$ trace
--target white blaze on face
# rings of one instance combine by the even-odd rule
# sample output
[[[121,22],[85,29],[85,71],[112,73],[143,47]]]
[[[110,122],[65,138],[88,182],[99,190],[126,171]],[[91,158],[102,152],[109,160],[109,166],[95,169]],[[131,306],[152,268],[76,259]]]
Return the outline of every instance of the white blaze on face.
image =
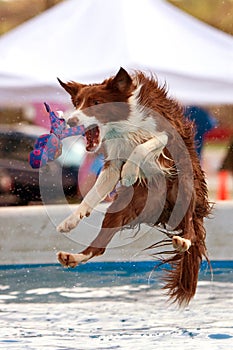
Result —
[[[99,124],[97,120],[94,116],[88,116],[83,112],[80,110],[76,110],[70,115],[70,119],[75,119],[76,117],[79,125],[84,125],[85,128],[87,128],[92,125],[94,124],[98,125]]]

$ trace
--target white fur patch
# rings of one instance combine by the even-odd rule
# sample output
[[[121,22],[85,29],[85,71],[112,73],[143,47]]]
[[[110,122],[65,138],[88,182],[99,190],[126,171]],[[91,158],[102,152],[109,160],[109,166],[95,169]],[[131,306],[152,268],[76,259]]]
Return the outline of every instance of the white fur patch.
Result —
[[[70,118],[76,118],[78,119],[78,123],[84,125],[85,129],[86,128],[94,124],[100,125],[99,124],[99,123],[95,116],[88,116],[80,110],[75,110],[70,116]]]
[[[135,90],[131,97],[129,99],[130,110],[131,110],[128,120],[131,125],[131,127],[136,126],[143,134],[143,130],[144,131],[148,134],[149,129],[151,133],[151,137],[156,131],[156,124],[155,120],[152,115],[151,117],[150,115],[150,111],[140,104],[139,103],[139,96],[141,88],[140,84]]]
[[[116,122],[111,122],[103,126],[103,134],[105,138],[104,142],[106,147],[108,156],[107,160],[119,159],[123,160],[127,160],[131,153],[137,145],[156,136],[158,133],[156,130],[156,122],[153,116],[149,115],[147,110],[142,106],[138,103],[141,86],[138,86],[135,90],[133,94],[128,101],[130,108],[130,114],[127,120]]]

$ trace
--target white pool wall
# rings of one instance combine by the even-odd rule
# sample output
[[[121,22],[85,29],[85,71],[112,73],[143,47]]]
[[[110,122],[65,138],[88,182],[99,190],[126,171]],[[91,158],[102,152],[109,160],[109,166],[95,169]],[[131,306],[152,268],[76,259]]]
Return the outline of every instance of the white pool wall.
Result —
[[[21,264],[32,264],[57,263],[56,252],[60,250],[78,252],[90,243],[97,234],[103,218],[106,208],[106,204],[100,204],[97,209],[89,218],[85,218],[80,224],[72,233],[67,235],[56,232],[56,225],[75,209],[77,205],[39,205],[24,207],[12,207],[0,208],[0,265]],[[233,260],[233,201],[220,201],[216,203],[210,218],[205,220],[205,224],[207,233],[207,244],[210,260]],[[150,252],[142,250],[155,242],[164,238],[164,235],[156,230],[143,225],[141,230],[137,235],[131,231],[125,231],[116,234],[104,255],[95,259],[97,261],[126,261],[151,260]]]

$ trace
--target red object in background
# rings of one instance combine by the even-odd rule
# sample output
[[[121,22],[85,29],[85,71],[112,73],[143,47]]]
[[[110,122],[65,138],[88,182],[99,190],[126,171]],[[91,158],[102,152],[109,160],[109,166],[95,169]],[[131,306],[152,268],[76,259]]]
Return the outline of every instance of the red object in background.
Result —
[[[205,134],[204,139],[205,137],[205,141],[223,141],[228,140],[232,137],[233,133],[233,129],[228,129],[220,127],[215,127],[217,128],[214,128]]]
[[[228,187],[228,178],[229,172],[225,170],[220,170],[218,174],[218,181],[217,198],[219,200],[228,200],[230,197]]]

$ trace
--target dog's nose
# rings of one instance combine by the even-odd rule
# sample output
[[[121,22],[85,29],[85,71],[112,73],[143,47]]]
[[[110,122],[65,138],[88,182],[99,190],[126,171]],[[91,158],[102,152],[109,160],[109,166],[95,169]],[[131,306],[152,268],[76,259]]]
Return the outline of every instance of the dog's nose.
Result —
[[[72,117],[67,120],[67,124],[71,127],[77,126],[79,122],[78,118],[76,117]]]

